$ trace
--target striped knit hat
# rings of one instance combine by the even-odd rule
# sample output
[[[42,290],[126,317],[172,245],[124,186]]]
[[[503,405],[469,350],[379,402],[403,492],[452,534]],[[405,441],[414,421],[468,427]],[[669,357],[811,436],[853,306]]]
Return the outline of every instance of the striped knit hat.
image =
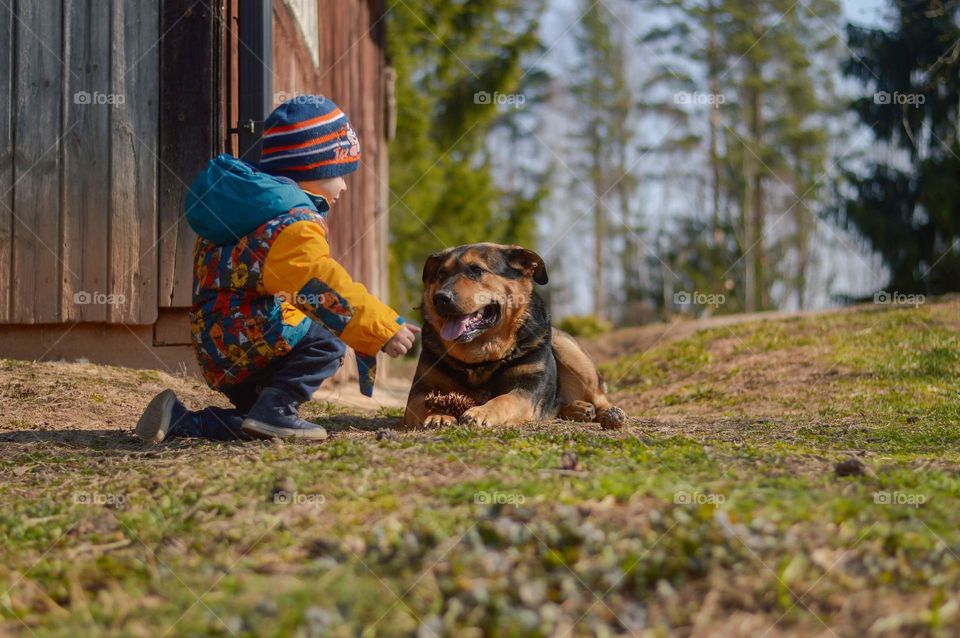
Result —
[[[260,164],[261,170],[272,175],[286,177],[296,181],[333,178],[351,173],[359,168],[360,146],[358,138],[347,117],[332,101],[321,96],[297,96],[276,108],[265,121]]]

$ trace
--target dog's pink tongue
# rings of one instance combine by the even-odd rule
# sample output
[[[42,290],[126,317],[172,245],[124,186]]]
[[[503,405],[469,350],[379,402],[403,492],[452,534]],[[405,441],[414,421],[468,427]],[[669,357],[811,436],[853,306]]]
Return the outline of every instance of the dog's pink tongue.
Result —
[[[452,319],[444,323],[441,329],[441,336],[448,341],[452,341],[456,339],[465,332],[472,317],[471,315],[464,315],[456,319]]]

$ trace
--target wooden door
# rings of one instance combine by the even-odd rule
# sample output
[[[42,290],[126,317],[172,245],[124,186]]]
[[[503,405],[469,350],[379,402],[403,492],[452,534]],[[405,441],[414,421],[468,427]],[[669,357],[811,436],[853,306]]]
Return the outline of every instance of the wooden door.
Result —
[[[188,187],[199,171],[222,148],[221,61],[221,35],[225,28],[221,4],[210,0],[164,0],[163,5],[162,24],[164,35],[162,45],[161,104],[159,222],[159,307],[188,309],[191,304],[192,258],[196,235],[190,228],[184,215],[184,201]]]

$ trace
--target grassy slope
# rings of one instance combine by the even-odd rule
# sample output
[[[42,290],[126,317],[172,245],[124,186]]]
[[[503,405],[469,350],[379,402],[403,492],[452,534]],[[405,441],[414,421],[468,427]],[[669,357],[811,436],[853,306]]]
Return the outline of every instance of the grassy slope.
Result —
[[[0,631],[30,635],[359,635],[595,635],[956,635],[960,630],[960,512],[960,302],[900,310],[865,310],[716,328],[602,365],[618,400],[635,417],[627,430],[610,434],[591,426],[558,423],[495,431],[441,430],[374,437],[373,430],[398,423],[395,415],[334,417],[334,440],[316,445],[177,443],[144,449],[125,432],[104,431],[131,423],[156,387],[171,384],[196,402],[207,397],[198,385],[181,379],[101,367],[0,362],[4,409],[0,419]],[[838,478],[833,465],[852,456],[863,461],[864,475]],[[330,406],[313,406],[314,416],[331,417]]]

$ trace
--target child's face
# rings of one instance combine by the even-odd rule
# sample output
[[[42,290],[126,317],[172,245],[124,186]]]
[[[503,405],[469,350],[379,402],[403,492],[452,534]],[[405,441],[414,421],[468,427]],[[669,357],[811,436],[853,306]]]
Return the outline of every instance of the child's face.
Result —
[[[298,184],[304,191],[323,196],[331,206],[335,204],[340,195],[347,189],[344,177],[340,176],[335,178],[323,180],[311,180],[299,181]]]

